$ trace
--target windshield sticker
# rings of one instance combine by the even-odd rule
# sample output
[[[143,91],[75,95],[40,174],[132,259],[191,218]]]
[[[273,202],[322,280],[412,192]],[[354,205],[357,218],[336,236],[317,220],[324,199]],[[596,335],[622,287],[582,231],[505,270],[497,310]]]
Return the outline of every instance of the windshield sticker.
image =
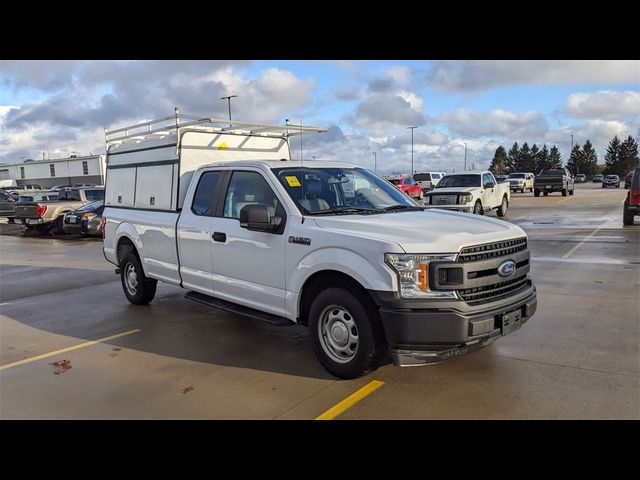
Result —
[[[295,176],[285,176],[285,178],[287,182],[290,187],[301,187],[301,185],[297,177]]]

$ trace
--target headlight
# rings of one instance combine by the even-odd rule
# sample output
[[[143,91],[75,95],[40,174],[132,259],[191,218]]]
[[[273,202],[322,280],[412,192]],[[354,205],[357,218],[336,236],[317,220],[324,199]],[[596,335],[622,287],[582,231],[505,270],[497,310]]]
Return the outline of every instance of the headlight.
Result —
[[[456,292],[448,291],[431,291],[429,284],[429,264],[433,261],[450,261],[454,260],[454,255],[423,255],[393,254],[387,253],[385,256],[385,261],[398,275],[400,295],[405,298],[448,299],[456,299]]]
[[[92,212],[88,212],[83,214],[83,218],[88,220],[92,218],[96,217],[96,213]]]
[[[472,200],[473,196],[471,193],[464,193],[460,195],[460,204],[464,204],[468,203]]]

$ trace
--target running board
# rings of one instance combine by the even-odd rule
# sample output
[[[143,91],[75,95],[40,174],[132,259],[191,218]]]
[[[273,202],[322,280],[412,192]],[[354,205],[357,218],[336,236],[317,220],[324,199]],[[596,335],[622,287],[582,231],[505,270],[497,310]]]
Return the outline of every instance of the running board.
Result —
[[[285,318],[267,313],[248,307],[242,306],[237,304],[214,298],[210,296],[193,291],[190,291],[185,294],[185,298],[216,308],[229,312],[237,314],[268,323],[274,326],[288,326],[295,325],[295,323]]]

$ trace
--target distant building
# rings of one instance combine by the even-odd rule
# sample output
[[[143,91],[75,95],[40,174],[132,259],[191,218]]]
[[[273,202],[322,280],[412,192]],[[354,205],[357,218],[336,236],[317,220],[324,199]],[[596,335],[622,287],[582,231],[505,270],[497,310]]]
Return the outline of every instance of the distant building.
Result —
[[[93,155],[91,156],[82,156],[25,162],[9,164],[0,164],[0,183],[10,183],[17,186],[21,186],[25,184],[37,184],[44,188],[49,188],[56,185],[89,183],[103,186],[106,168],[104,155]]]

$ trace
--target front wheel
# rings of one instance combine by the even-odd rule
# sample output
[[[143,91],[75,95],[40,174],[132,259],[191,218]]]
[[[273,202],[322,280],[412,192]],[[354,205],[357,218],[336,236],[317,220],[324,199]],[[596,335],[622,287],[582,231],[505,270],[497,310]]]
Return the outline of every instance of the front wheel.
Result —
[[[309,331],[315,355],[327,371],[340,378],[349,379],[360,377],[376,369],[387,350],[387,346],[377,312],[350,291],[342,288],[328,288],[320,293],[312,303],[309,313]]]
[[[475,202],[473,213],[477,215],[483,215],[483,209],[480,200],[479,200]]]
[[[155,295],[157,286],[157,280],[147,278],[144,274],[139,258],[133,253],[129,252],[124,257],[121,263],[121,279],[122,285],[125,295],[130,302],[136,305],[145,305],[152,301]]]
[[[539,197],[540,195],[540,190],[536,189],[534,189],[534,197]]]
[[[501,204],[497,211],[497,215],[500,217],[504,217],[506,215],[508,207],[508,201],[506,196],[504,196],[502,200]]]
[[[623,225],[628,226],[629,226],[634,224],[634,220],[635,212],[632,210],[627,209],[627,202],[626,200],[624,204],[623,217]]]

